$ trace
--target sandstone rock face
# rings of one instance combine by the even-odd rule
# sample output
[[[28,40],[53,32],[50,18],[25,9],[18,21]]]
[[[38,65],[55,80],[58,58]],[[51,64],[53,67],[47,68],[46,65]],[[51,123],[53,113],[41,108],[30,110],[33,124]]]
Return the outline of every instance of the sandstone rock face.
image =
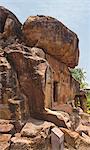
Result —
[[[5,55],[8,53],[8,61],[6,57],[3,52],[0,58],[1,64],[0,69],[1,67],[0,82],[1,86],[0,87],[0,118],[5,119],[23,120],[25,118],[30,115],[30,112],[33,113],[37,112],[42,113],[44,108],[44,97],[45,75],[46,68],[49,67],[49,66],[45,59],[38,57],[39,54],[37,53],[40,53],[38,47],[37,49],[33,48],[33,49],[30,48],[25,46],[18,43],[19,44],[15,44],[9,45],[2,51],[5,51]],[[30,66],[29,70],[26,69]],[[7,89],[9,90],[7,94]],[[39,102],[38,104],[38,100],[39,98]],[[14,51],[12,50],[13,48],[14,50]]]
[[[20,41],[22,37],[21,24],[15,15],[11,12],[5,8],[1,6],[0,5],[0,51],[3,51],[1,48],[4,48],[8,46],[9,45],[10,45],[18,40]]]
[[[75,132],[73,132],[67,129],[61,128],[60,128],[64,133],[65,137],[65,141],[72,146],[72,147],[77,148],[77,144],[76,146],[77,142],[78,137],[79,139],[79,134]]]
[[[0,7],[0,32],[5,39],[6,37],[6,39],[10,37],[11,36],[19,36],[20,38],[21,34],[21,24],[14,14],[5,8],[1,6]]]
[[[0,134],[0,142],[9,142],[11,138],[11,134]]]
[[[17,74],[19,82],[20,92],[24,94],[27,98],[28,99],[27,103],[29,106],[29,111],[30,115],[35,117],[36,118],[41,118],[46,120],[51,121],[59,126],[67,127],[67,125],[65,123],[63,118],[59,118],[57,114],[47,113],[45,110],[45,92],[44,94],[45,88],[45,73],[47,69],[48,68],[50,67],[46,60],[41,58],[37,56],[34,57],[28,53],[27,53],[23,51],[13,50],[15,51],[10,50],[6,52],[7,58],[10,63],[11,61],[11,65],[12,67],[15,66],[15,70]],[[27,69],[28,67],[28,71]]]
[[[88,135],[90,139],[90,126],[87,126],[80,124],[76,130],[76,132],[77,132],[81,135],[84,133]]]
[[[11,130],[15,130],[12,128],[14,128],[12,124],[0,124],[0,133],[5,133],[3,132],[8,133],[13,131]]]
[[[30,114],[41,117],[46,118],[50,121],[51,120],[55,122],[55,120],[58,120],[58,117],[51,114],[46,113],[45,107],[48,108],[54,108],[53,105],[54,101],[56,105],[61,104],[66,104],[69,99],[73,99],[77,91],[76,83],[72,77],[69,71],[67,64],[62,63],[63,58],[65,53],[65,60],[68,62],[66,59],[68,57],[75,56],[75,61],[73,57],[73,60],[76,64],[76,58],[75,54],[78,52],[78,41],[77,36],[58,21],[50,17],[38,16],[32,18],[33,22],[36,21],[35,25],[36,24],[40,25],[38,28],[43,38],[43,41],[47,41],[51,45],[47,45],[46,49],[40,46],[35,44],[30,46],[36,46],[32,48],[26,46],[27,42],[20,44],[20,42],[15,39],[10,43],[5,41],[6,45],[3,47],[1,43],[1,74],[5,73],[6,79],[2,75],[0,81],[2,86],[1,89],[1,97],[0,104],[1,102],[0,108],[1,114],[0,118],[4,118],[6,116],[7,119],[22,120],[26,117],[27,119]],[[18,39],[17,32],[20,36],[22,35],[18,32],[21,31],[21,25],[17,18],[9,11],[1,6],[0,8],[1,14],[5,14],[1,16],[2,25],[1,34],[2,39],[0,41],[4,41],[3,38],[12,37],[12,40],[16,35]],[[25,25],[26,27],[28,20],[23,26],[23,33],[25,37]],[[47,30],[49,35],[46,38],[43,34]],[[8,26],[8,18],[12,19],[12,20]],[[10,90],[9,94],[5,91],[8,89]],[[10,85],[5,84],[6,80]],[[66,50],[70,56],[66,55]],[[3,68],[6,64],[6,70]],[[39,28],[42,28],[43,33]],[[60,119],[58,123],[56,124],[59,125],[60,121]],[[13,21],[13,27],[11,22]],[[31,40],[30,43],[34,43]],[[41,47],[41,49],[36,47]],[[9,114],[8,116],[4,114]],[[11,27],[10,29],[9,31],[9,27]],[[32,39],[34,40],[34,38],[30,38]],[[54,43],[52,47],[52,43]],[[58,107],[56,106],[55,109]],[[63,92],[66,91],[66,93]],[[29,41],[29,36],[28,39]],[[64,46],[65,43],[65,48]],[[8,71],[8,76],[7,74]],[[34,115],[37,114],[39,115]]]
[[[27,149],[28,150],[49,150],[50,140],[51,129],[54,127],[54,124],[49,122],[43,121],[32,119],[30,119],[30,121],[26,123],[26,124],[22,130],[21,132],[21,136],[18,137],[18,136],[13,137],[11,140],[12,141],[11,148],[13,150],[19,150],[17,149],[23,150]]]
[[[90,115],[86,113],[82,112],[80,114],[82,121],[82,122],[85,126],[85,122],[87,125],[90,125]]]
[[[8,143],[3,143],[5,142],[1,143],[0,144],[0,149],[3,150],[9,150],[10,148],[10,144]]]
[[[39,133],[43,134],[44,133],[48,135],[50,131],[49,130],[55,126],[54,124],[50,122],[37,120],[32,118],[30,118],[30,121],[26,123],[26,124],[21,131],[21,136],[24,137],[28,137],[32,138],[38,136],[38,134],[41,134]]]
[[[57,20],[51,17],[39,16],[30,16],[26,21],[23,26],[23,29],[22,29],[26,42],[29,46],[33,46],[37,47],[42,48],[45,52],[46,53],[54,57],[60,61],[65,63],[67,66],[71,67],[75,67],[78,63],[79,55],[78,42],[78,38],[76,34],[71,31],[60,22]]]
[[[15,132],[13,124],[11,124],[9,120],[1,120],[0,118],[0,150],[9,150],[10,146],[10,141],[11,137]]]
[[[46,61],[44,59],[37,57],[35,57],[35,58],[31,56],[27,53],[25,53],[21,51],[8,51],[7,56],[10,61],[15,67],[15,69],[17,73],[20,86],[20,88],[21,92],[25,94],[28,99],[29,106],[30,110],[31,113],[40,112],[38,113],[43,112],[44,106],[44,98],[43,83],[41,82],[44,82],[44,73],[47,67]],[[39,70],[39,68],[41,69],[40,65],[42,66],[43,70]],[[39,103],[38,101],[39,99]]]
[[[49,113],[45,110],[46,104],[47,102],[48,104],[48,98],[50,101],[50,109],[52,106],[52,100],[47,97],[48,87],[46,91],[47,83],[48,82],[50,86],[50,91],[52,91],[53,73],[53,72],[50,66],[46,60],[42,58],[45,58],[44,53],[41,49],[35,48],[30,48],[25,46],[18,43],[19,44],[15,44],[9,45],[4,49],[4,53],[2,53],[2,57],[4,58],[4,56],[7,63],[13,71],[13,72],[15,76],[15,83],[11,82],[13,78],[12,73],[10,77],[8,77],[9,83],[9,84],[12,83],[11,86],[11,91],[13,91],[13,87],[15,87],[15,93],[14,95],[10,94],[12,95],[6,99],[6,104],[7,108],[6,110],[5,103],[5,102],[1,100],[1,107],[3,104],[4,109],[5,110],[1,109],[1,119],[2,117],[6,119],[7,119],[7,117],[5,118],[6,114],[5,116],[5,112],[9,117],[8,119],[12,119],[17,121],[21,120],[21,121],[26,119],[31,115],[35,117],[36,118],[44,119],[52,122],[59,126],[62,126],[67,128],[67,126],[63,118],[58,117],[58,115],[56,114],[52,114],[50,111]],[[52,92],[50,92],[50,97],[52,97]],[[2,68],[2,72],[4,71]],[[5,84],[5,88],[7,87]],[[2,84],[2,79],[1,82]]]
[[[77,132],[73,132],[67,129],[61,128],[60,128],[64,133],[65,137],[65,141],[67,144],[67,146],[68,150],[76,150],[74,149],[79,150],[89,150],[90,148],[90,138],[85,138],[80,136]]]
[[[64,104],[68,103],[68,101],[72,100],[76,97],[74,96],[79,94],[79,92],[80,86],[78,82],[73,78],[72,78],[69,68],[65,64],[60,62],[56,59],[51,56],[46,54],[46,59],[50,65],[53,70],[53,99],[55,99],[51,101],[53,101],[53,109],[55,109],[55,107],[60,108],[65,107],[61,105]]]
[[[14,134],[15,133],[15,129],[13,124],[10,123],[10,121],[0,119],[0,134]]]
[[[11,136],[10,134],[0,134],[0,149],[3,150],[9,150],[10,146],[10,142]]]
[[[8,99],[13,98],[11,97],[15,97],[16,94],[17,96],[17,88],[18,90],[17,85],[17,79],[16,75],[14,71],[11,67],[11,66],[7,60],[4,56],[3,54],[1,57],[0,55],[0,118],[5,119],[11,119],[11,116],[8,103]]]
[[[71,75],[69,67],[74,68],[78,63],[79,53],[78,42],[78,38],[76,34],[71,31],[60,22],[52,17],[39,16],[29,17],[22,27],[21,24],[17,18],[8,10],[0,6],[0,120],[0,150],[51,150],[50,138],[51,136],[51,130],[55,125],[62,128],[60,129],[64,132],[65,138],[65,142],[68,150],[90,150],[90,115],[88,115],[78,108],[72,109],[75,107],[74,102],[74,98],[79,95],[80,97],[80,85]],[[32,119],[32,117],[43,120],[43,121]],[[83,102],[84,112],[86,109]]]

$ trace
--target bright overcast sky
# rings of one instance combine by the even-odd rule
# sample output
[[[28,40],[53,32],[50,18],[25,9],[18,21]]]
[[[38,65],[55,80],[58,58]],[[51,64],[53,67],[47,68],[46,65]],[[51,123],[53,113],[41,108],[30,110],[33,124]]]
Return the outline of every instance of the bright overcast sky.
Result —
[[[79,45],[80,49],[80,56],[79,67],[84,68],[84,69],[87,73],[87,81],[89,82],[89,86],[90,84],[90,47],[90,0],[52,0],[0,0],[0,5],[4,6],[12,11],[18,17],[21,22],[24,22],[28,16],[33,15],[45,15],[52,16],[60,20],[61,21],[68,27],[72,30],[77,33],[80,41]]]

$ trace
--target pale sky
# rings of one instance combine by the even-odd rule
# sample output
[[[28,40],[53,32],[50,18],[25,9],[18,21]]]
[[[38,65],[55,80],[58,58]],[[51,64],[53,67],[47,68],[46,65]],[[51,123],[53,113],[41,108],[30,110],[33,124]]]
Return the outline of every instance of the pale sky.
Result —
[[[19,19],[22,23],[26,20],[28,16],[37,15],[46,15],[51,16],[56,18],[62,22],[69,28],[77,34],[79,38],[80,58],[79,63],[79,67],[83,68],[87,73],[87,77],[86,79],[90,85],[90,47],[90,0],[52,0],[0,0],[0,5],[1,5],[11,10]]]

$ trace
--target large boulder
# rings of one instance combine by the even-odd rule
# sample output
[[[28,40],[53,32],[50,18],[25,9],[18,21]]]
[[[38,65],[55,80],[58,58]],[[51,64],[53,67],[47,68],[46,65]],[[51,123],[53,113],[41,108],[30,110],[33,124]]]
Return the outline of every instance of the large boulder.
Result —
[[[4,47],[7,43],[8,41],[9,43],[13,42],[13,38],[11,37],[20,38],[21,36],[21,24],[15,15],[7,9],[1,6],[0,7],[0,46],[4,45]],[[6,43],[3,42],[7,41],[6,42]]]
[[[62,24],[62,23],[55,19],[51,17],[39,16],[30,16],[26,21],[24,24],[22,29],[24,37],[26,41],[27,45],[31,46],[35,46],[41,48],[48,54],[49,54],[54,57],[60,61],[65,63],[67,66],[71,67],[75,67],[78,63],[79,56],[78,39],[77,35]]]

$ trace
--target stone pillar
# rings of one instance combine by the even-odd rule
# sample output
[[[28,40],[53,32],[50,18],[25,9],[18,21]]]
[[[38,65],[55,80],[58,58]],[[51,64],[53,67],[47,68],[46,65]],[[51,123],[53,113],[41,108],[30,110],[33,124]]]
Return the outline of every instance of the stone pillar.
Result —
[[[51,144],[52,150],[64,150],[64,134],[59,128],[55,127],[51,130]]]

